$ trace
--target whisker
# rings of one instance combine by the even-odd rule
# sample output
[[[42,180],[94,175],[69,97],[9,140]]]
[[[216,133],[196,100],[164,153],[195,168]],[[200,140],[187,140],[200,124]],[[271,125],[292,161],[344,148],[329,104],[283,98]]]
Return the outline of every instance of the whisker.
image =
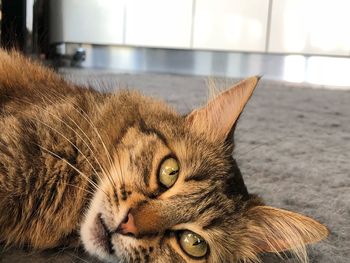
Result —
[[[73,127],[56,115],[52,113],[43,107],[35,104],[31,102],[17,98],[13,98],[31,105],[50,114],[50,115],[61,122],[76,134],[83,142],[91,152],[96,162],[101,170],[102,174],[106,176],[113,187],[117,188],[112,178],[111,174],[104,169],[99,161],[96,157],[94,152],[89,145],[80,134],[75,131]],[[75,111],[79,113],[89,124],[97,135],[100,140],[107,155],[110,165],[116,168],[114,163],[111,161],[111,157],[103,140],[95,125],[93,123],[86,112],[78,105],[74,103],[73,104],[82,110],[86,116],[83,115],[77,108],[73,107]],[[57,133],[65,139],[82,155],[93,170],[96,176],[101,180],[101,178],[99,174],[91,163],[88,159],[82,152],[73,142],[60,132],[46,123],[38,119],[32,118],[36,121],[41,123],[51,129]],[[96,148],[89,137],[75,121],[69,116],[67,116],[83,134],[91,144],[91,145],[96,151]],[[50,100],[53,105],[55,103],[49,99],[43,93],[41,98],[45,103]],[[61,96],[61,100],[64,101],[64,100]],[[117,174],[119,178],[119,173],[117,173]]]
[[[36,118],[30,117],[28,117],[44,125],[57,133],[69,142],[85,159],[91,167],[95,173],[97,177],[101,180],[101,178],[97,172],[95,168],[87,158],[75,144],[60,132],[46,123]],[[91,149],[84,139],[66,122],[60,118],[56,115],[50,112],[43,107],[41,107],[31,102],[16,98],[12,98],[19,100],[19,101],[27,103],[41,110],[43,110],[48,113],[56,119],[60,121],[77,135],[85,144],[92,153],[94,155],[94,152]],[[98,161],[95,156],[94,156],[97,163],[99,164],[102,171],[103,171],[102,167]]]
[[[95,133],[99,139],[105,151],[106,155],[111,167],[113,166],[112,158],[97,128],[92,121],[87,113],[78,105],[72,101],[70,102],[76,107],[73,107],[76,112],[81,116],[82,116],[87,123],[92,127]],[[53,90],[50,91],[55,92],[57,98],[61,99],[61,101],[65,102],[66,98],[65,98],[60,94],[57,93]],[[105,174],[108,178],[111,184],[116,188],[117,188],[113,181],[108,173],[105,173]],[[98,107],[95,108],[98,109]]]
[[[115,164],[115,162],[113,162],[113,166],[120,182],[122,188],[126,187],[125,186],[125,182],[122,170],[121,159],[119,154],[118,151],[115,150],[115,155],[117,158],[118,165],[119,169],[117,171],[117,168]],[[122,141],[118,143],[121,145],[124,146],[123,142]],[[113,95],[114,97],[114,94]],[[114,111],[114,108],[113,109]]]
[[[91,185],[95,187],[96,190],[100,190],[107,195],[107,193],[102,189],[86,175],[73,165],[64,158],[63,158],[57,154],[50,150],[40,145],[35,143],[38,147],[52,155],[57,158],[63,161],[73,169],[86,179]]]
[[[85,111],[78,106],[83,112],[86,115],[88,123],[89,123],[94,130],[98,137],[105,151],[111,167],[115,166],[115,164],[112,159],[112,158],[100,133],[97,128],[91,120]],[[108,177],[111,182],[112,180],[111,184],[116,188],[118,187],[115,185],[111,175],[108,172]],[[96,109],[98,109],[98,106],[94,100],[95,106],[96,104]]]
[[[122,188],[125,187],[125,182],[123,174],[122,169],[121,161],[119,153],[116,150],[115,155],[117,159],[119,170],[114,164],[114,168],[116,173],[117,174],[120,181],[121,186]],[[124,145],[123,142],[120,142],[121,145]]]
[[[99,167],[104,175],[106,175],[110,182],[111,183],[112,183],[111,180],[104,169],[99,161],[96,157],[95,153],[91,148],[87,142],[82,138],[80,134],[76,132],[72,126],[71,126],[66,122],[62,119],[60,118],[56,115],[52,113],[43,107],[41,107],[35,104],[28,102],[26,102],[45,111],[52,116],[60,121],[76,134],[83,142],[85,144],[92,154]],[[70,119],[75,125],[83,134],[87,139],[90,143],[93,148],[97,151],[98,151],[95,146],[92,142],[88,135],[81,129],[80,125],[75,122],[70,116],[66,115],[66,117]],[[54,102],[47,98],[45,99],[49,100],[51,103],[55,103]],[[100,176],[98,174],[99,179],[102,180]]]
[[[72,184],[66,183],[64,184],[70,186],[71,186],[82,190],[92,195],[94,195],[94,193],[93,192],[78,186]]]
[[[71,102],[72,104],[78,108],[73,107],[90,125],[94,130],[99,138],[106,152],[107,158],[109,159],[110,163],[111,165],[112,163],[112,158],[99,132],[98,131],[97,127],[94,124],[87,113],[86,113],[84,109],[83,109],[78,105],[72,101]],[[65,98],[60,94],[56,93],[56,91],[52,91],[55,92],[56,96],[63,101],[65,101]],[[96,109],[99,109],[95,101]],[[85,114],[82,114],[83,113]]]
[[[62,119],[56,115],[52,113],[43,107],[41,107],[33,103],[23,100],[17,99],[23,102],[25,102],[41,110],[43,110],[49,114],[56,119],[60,121],[78,136],[83,142],[87,147],[89,149],[102,172],[104,171],[104,170],[101,165],[97,158],[96,158],[94,153],[90,146],[87,143],[81,136],[81,135],[74,130],[69,124]],[[91,163],[86,157],[71,141],[61,134],[60,135],[62,136],[76,148],[84,157],[88,162],[100,180],[102,180],[101,178],[94,167],[93,167]],[[78,124],[73,120],[71,119],[72,122],[79,128],[80,128]],[[59,132],[50,126],[45,124],[42,122],[45,125],[59,133]],[[40,122],[39,120],[35,119],[35,120]],[[83,131],[82,132],[87,136]]]
[[[68,138],[63,134],[55,128],[40,120],[36,118],[30,117],[28,118],[32,118],[31,119],[38,122],[49,128],[54,131],[61,136],[73,146],[84,158],[90,166],[94,172],[97,177],[100,178],[99,174],[98,173],[94,167],[83,152]]]
[[[46,123],[36,118],[30,117],[28,117],[44,125],[57,133],[70,143],[84,158],[90,166],[94,172],[94,174],[98,177],[101,182],[102,180],[102,179],[99,174],[83,152],[69,139],[59,131]],[[59,120],[74,132],[85,144],[90,150],[94,156],[94,154],[93,151],[91,149],[83,138],[68,124],[66,122],[55,115],[51,113],[44,108],[27,101],[19,99],[17,100],[24,102],[25,102],[32,105],[47,112],[54,117]],[[104,170],[100,164],[100,167],[102,171],[103,174],[107,174],[104,171]],[[95,160],[99,163],[97,159],[95,157]]]
[[[88,261],[80,257],[79,256],[72,253],[69,253],[69,255],[77,259],[83,261],[81,262],[90,263]]]

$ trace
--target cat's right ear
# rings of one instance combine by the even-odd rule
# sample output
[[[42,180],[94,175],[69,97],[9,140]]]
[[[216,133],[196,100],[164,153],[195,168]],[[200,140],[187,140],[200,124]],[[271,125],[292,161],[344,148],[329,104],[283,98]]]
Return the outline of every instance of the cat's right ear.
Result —
[[[259,76],[254,76],[240,82],[229,89],[221,93],[204,107],[192,111],[186,118],[186,122],[194,132],[205,135],[210,141],[226,141],[232,135],[236,122],[252,94],[260,78]]]
[[[247,211],[245,218],[247,226],[245,233],[245,235],[248,239],[247,244],[250,244],[250,248],[254,250],[253,253],[259,253],[270,252],[277,253],[289,250],[295,254],[299,259],[306,258],[305,244],[315,243],[327,237],[329,233],[326,227],[312,218],[293,212],[267,206],[256,206]]]

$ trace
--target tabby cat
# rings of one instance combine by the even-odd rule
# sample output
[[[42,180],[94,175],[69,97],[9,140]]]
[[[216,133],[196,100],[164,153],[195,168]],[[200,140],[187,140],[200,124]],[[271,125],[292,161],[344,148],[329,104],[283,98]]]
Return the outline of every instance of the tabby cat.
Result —
[[[303,262],[307,261],[305,245],[319,241],[328,235],[327,228],[309,217],[264,205],[260,198],[248,192],[236,162],[231,155],[234,148],[233,134],[237,120],[258,82],[259,77],[251,77],[220,94],[206,105],[184,116],[180,115],[164,103],[141,95],[132,91],[122,91],[115,93],[103,93],[67,82],[50,70],[28,60],[15,52],[0,51],[0,240],[4,246],[28,246],[38,250],[63,246],[82,246],[90,253],[107,262],[257,262],[260,254],[266,252],[280,253],[289,249]]]

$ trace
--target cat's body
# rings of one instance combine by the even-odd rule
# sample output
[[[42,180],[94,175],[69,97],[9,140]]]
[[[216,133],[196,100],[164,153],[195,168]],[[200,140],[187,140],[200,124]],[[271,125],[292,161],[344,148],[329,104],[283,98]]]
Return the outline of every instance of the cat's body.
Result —
[[[73,92],[69,86],[49,87],[51,82],[54,86],[54,81],[47,75],[36,76],[36,73],[30,72],[29,76],[33,76],[37,80],[30,80],[25,77],[13,86],[7,86],[3,84],[6,79],[11,79],[11,75],[19,77],[23,73],[22,68],[6,71],[5,67],[11,66],[11,62],[2,64],[2,84],[0,91],[1,100],[0,105],[0,124],[1,128],[0,141],[1,160],[0,165],[0,208],[2,212],[0,218],[0,232],[2,237],[6,237],[5,241],[17,245],[29,244],[39,248],[46,248],[54,246],[64,241],[65,237],[78,230],[84,208],[88,199],[88,194],[81,189],[75,187],[88,188],[85,177],[77,176],[78,173],[63,161],[42,150],[39,145],[57,153],[60,152],[61,157],[73,163],[84,173],[94,180],[95,179],[90,167],[82,163],[75,148],[66,140],[61,137],[59,133],[63,134],[79,148],[85,149],[73,131],[58,121],[58,117],[67,121],[68,116],[78,122],[81,117],[78,113],[72,110],[74,106],[67,99],[64,103],[55,93],[47,92],[47,88],[55,89],[58,94],[64,94],[65,98],[76,96],[75,104],[79,100],[81,92]],[[24,66],[24,71],[31,70],[30,66],[20,64]],[[86,123],[80,123],[86,130]],[[90,153],[88,157],[94,163]],[[34,84],[41,81],[42,85]],[[85,107],[86,112],[91,110]]]
[[[231,154],[234,147],[232,135],[236,121],[257,83],[258,78],[252,78],[220,96],[206,107],[195,111],[187,116],[181,116],[163,103],[129,91],[109,94],[75,86],[64,81],[52,72],[30,62],[15,53],[10,54],[0,51],[0,241],[10,245],[28,245],[35,248],[42,249],[66,245],[76,246],[82,241],[87,251],[105,260],[118,260],[136,262],[184,262],[188,261],[229,262],[256,260],[258,252],[269,251],[277,252],[292,248],[302,257],[304,245],[321,239],[327,235],[327,230],[314,220],[293,213],[264,206],[259,198],[248,194],[237,165]],[[205,254],[200,256],[181,243],[184,235],[190,236],[187,231],[197,234],[205,240]],[[170,160],[171,165],[176,167],[176,177],[171,184],[167,184],[171,174],[165,174],[165,184],[161,176],[162,164]]]

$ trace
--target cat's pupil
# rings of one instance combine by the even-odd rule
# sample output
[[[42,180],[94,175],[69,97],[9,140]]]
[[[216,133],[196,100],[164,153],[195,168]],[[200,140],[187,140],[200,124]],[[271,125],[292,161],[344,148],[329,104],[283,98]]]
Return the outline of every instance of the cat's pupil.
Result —
[[[191,245],[195,246],[199,245],[201,242],[201,240],[197,240]]]
[[[168,174],[170,175],[174,175],[179,171],[174,170],[176,171],[172,171],[171,173]]]

